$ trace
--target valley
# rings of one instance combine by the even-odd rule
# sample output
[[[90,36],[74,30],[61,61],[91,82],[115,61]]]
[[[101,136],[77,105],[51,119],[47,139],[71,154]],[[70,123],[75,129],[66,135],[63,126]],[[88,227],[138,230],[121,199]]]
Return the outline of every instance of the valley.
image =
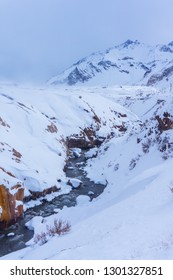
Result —
[[[172,259],[172,227],[170,222],[173,209],[171,188],[173,183],[172,170],[173,155],[172,132],[173,113],[172,108],[173,101],[171,92],[150,87],[138,86],[120,86],[98,87],[84,86],[68,87],[64,86],[41,88],[27,88],[5,86],[1,88],[0,99],[2,105],[1,120],[1,181],[10,189],[12,185],[20,182],[21,186],[24,190],[23,209],[24,213],[23,228],[25,223],[27,227],[28,241],[22,237],[14,248],[1,252],[1,259],[57,259],[122,259]],[[61,220],[69,223],[71,227],[68,233],[60,236],[56,235],[51,236],[47,235],[43,244],[37,244],[34,239],[51,228],[55,220]],[[19,232],[14,236],[5,237],[6,242],[14,240],[24,232]],[[3,242],[3,231],[0,242]]]
[[[1,278],[5,280],[19,276],[49,278],[58,276],[67,279],[94,279],[117,278],[131,278],[135,275],[144,277],[158,275],[167,280],[172,280],[173,240],[173,43],[172,33],[173,19],[172,12],[173,2],[169,0],[162,1],[78,0],[52,0],[46,1],[0,0],[0,33],[1,37],[0,52],[0,252]]]

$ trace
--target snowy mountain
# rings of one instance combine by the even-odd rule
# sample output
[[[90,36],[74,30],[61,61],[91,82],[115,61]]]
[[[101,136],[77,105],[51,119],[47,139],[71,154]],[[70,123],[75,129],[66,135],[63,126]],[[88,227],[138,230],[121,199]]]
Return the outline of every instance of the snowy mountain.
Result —
[[[84,58],[73,65],[62,73],[50,79],[48,84],[56,85],[60,84],[75,85],[79,85],[83,84],[90,85],[100,85],[104,86],[111,85],[139,85],[158,86],[161,88],[172,88],[173,76],[173,41],[166,45],[162,45],[150,46],[138,41],[127,40],[126,42],[122,44],[109,49],[103,52],[94,53],[89,56]]]
[[[130,129],[136,119],[134,115],[126,109],[112,101],[103,95],[101,96],[96,93],[94,97],[86,90],[81,97],[80,92],[66,89],[62,89],[58,92],[50,89],[44,89],[40,90],[15,87],[2,88],[0,94],[1,109],[0,120],[1,135],[0,148],[1,156],[0,165],[1,187],[3,191],[0,194],[0,205],[3,210],[2,215],[0,215],[0,225],[3,229],[6,223],[13,222],[16,218],[14,213],[18,211],[18,209],[14,209],[10,202],[4,204],[5,197],[11,196],[8,201],[17,200],[16,205],[20,204],[25,200],[24,209],[26,209],[34,204],[41,204],[46,194],[51,200],[54,196],[58,196],[71,190],[64,169],[69,152],[69,148],[90,148],[96,146],[101,140],[106,138],[109,134],[122,135],[124,129]],[[18,189],[19,185],[23,188],[24,194],[20,194],[15,193],[16,198],[13,197],[14,189]],[[98,97],[103,107],[98,105]]]
[[[0,85],[0,104],[1,108],[0,119],[0,238],[0,259],[173,259],[172,217],[173,213],[173,176],[172,172],[173,158],[173,98],[172,94],[173,70],[173,42],[166,45],[148,46],[137,41],[129,40],[120,45],[102,52],[96,53],[79,61],[62,74],[51,79],[48,84],[62,86],[39,88],[28,88],[15,85],[11,86]]]
[[[2,185],[8,181],[7,175],[13,174],[15,180],[22,182],[26,196],[43,191],[42,197],[31,197],[30,201],[24,199],[24,210],[34,205],[50,201],[50,208],[53,197],[66,193],[66,200],[68,200],[68,194],[73,187],[73,182],[78,183],[74,188],[80,188],[81,177],[73,178],[72,185],[68,184],[69,179],[65,173],[64,167],[73,150],[75,157],[80,157],[82,144],[85,149],[85,161],[84,170],[88,177],[97,184],[101,183],[106,185],[104,192],[96,198],[92,199],[92,191],[87,195],[79,195],[76,200],[77,204],[73,207],[65,206],[61,209],[54,205],[55,211],[52,215],[46,217],[44,212],[36,212],[34,217],[28,221],[27,227],[34,230],[34,235],[25,248],[0,258],[3,259],[172,259],[173,255],[172,222],[173,206],[173,196],[172,192],[173,184],[172,166],[173,162],[173,145],[172,141],[173,133],[173,98],[170,92],[162,92],[152,87],[128,86],[104,87],[72,88],[68,87],[36,89],[1,87],[0,101],[1,105],[1,159],[0,164],[2,168],[0,173]],[[68,233],[61,236],[52,233],[52,226],[55,220],[69,221],[71,229]],[[56,192],[44,193],[45,189],[55,186],[57,187]],[[98,146],[96,140],[102,139]],[[19,237],[15,233],[14,240]],[[10,239],[12,243],[13,237],[6,237]],[[14,181],[9,181],[11,185]],[[3,210],[1,206],[1,215]]]

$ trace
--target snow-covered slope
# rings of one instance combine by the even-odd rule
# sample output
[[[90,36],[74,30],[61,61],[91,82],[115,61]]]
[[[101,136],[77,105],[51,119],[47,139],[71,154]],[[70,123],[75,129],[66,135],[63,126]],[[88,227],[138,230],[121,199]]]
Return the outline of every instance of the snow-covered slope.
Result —
[[[104,86],[111,85],[135,85],[140,84],[152,86],[158,86],[161,88],[172,88],[173,76],[173,42],[163,45],[150,46],[136,41],[128,40],[122,44],[109,49],[103,52],[94,53],[88,57],[84,58],[73,65],[68,69],[62,73],[50,79],[48,83],[53,85],[62,84],[74,85],[76,84],[80,85],[84,83],[88,85],[100,85]]]
[[[9,96],[1,96],[1,101],[3,105],[2,116],[3,121],[11,127],[2,126],[3,142],[16,149],[22,154],[21,162],[16,162],[10,157],[11,151],[2,151],[5,166],[13,171],[21,180],[26,171],[22,165],[27,163],[27,168],[35,179],[42,184],[42,179],[50,184],[50,180],[55,180],[61,176],[65,180],[62,168],[65,157],[65,152],[57,139],[67,136],[91,124],[97,128],[95,121],[93,110],[101,120],[97,133],[101,136],[107,136],[103,144],[98,148],[91,149],[87,155],[88,161],[85,170],[90,178],[98,182],[107,181],[107,187],[102,195],[90,202],[88,197],[79,196],[77,200],[77,206],[69,208],[65,207],[56,214],[46,218],[36,217],[28,224],[34,229],[36,234],[46,231],[47,226],[51,226],[55,218],[70,221],[71,231],[66,235],[48,238],[48,242],[40,246],[31,239],[27,248],[3,257],[2,259],[172,259],[173,253],[172,219],[173,211],[173,195],[170,189],[173,185],[172,167],[173,163],[173,145],[172,141],[173,133],[173,96],[168,91],[164,93],[149,87],[116,87],[100,88],[51,89],[33,91],[17,89],[13,92],[9,89],[2,90]],[[51,135],[46,129],[51,120],[57,127],[58,131]],[[21,140],[14,133],[20,130],[20,136],[25,135]],[[46,152],[46,158],[39,160],[39,156]],[[37,164],[32,170],[32,163],[35,159]],[[24,152],[30,147],[30,154]],[[6,106],[11,109],[9,115]],[[61,157],[56,152],[62,152]],[[19,105],[19,101],[26,106]],[[32,146],[35,151],[32,155]],[[39,170],[37,174],[33,170]]]
[[[67,147],[66,138],[71,135],[78,134],[85,129],[92,128],[98,136],[107,137],[111,132],[120,135],[122,134],[116,126],[123,125],[129,129],[138,118],[128,110],[117,104],[105,96],[91,93],[87,91],[81,94],[79,90],[73,91],[67,89],[55,90],[46,89],[42,90],[18,88],[12,88],[8,87],[0,90],[0,102],[1,106],[0,121],[1,136],[0,145],[0,150],[1,154],[0,165],[5,171],[10,173],[25,184],[25,195],[27,196],[28,190],[38,192],[54,187],[60,188],[65,191],[70,189],[66,184],[66,178],[63,170],[67,156]],[[119,115],[127,115],[123,118]],[[3,176],[2,171],[0,175]]]

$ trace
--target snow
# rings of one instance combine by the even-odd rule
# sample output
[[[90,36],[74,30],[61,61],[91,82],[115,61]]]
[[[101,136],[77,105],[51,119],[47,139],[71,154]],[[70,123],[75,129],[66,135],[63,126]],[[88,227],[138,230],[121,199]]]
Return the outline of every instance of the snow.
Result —
[[[91,149],[85,154],[86,158],[91,158],[97,155],[98,151],[98,148],[93,148]]]
[[[15,235],[12,231],[12,233],[8,233],[7,236],[10,237],[14,236]]]
[[[25,183],[25,188],[34,191],[41,191],[52,186],[63,187],[56,181],[60,179],[65,183],[65,176],[63,170],[64,164],[66,157],[66,150],[65,141],[66,137],[72,134],[80,132],[82,128],[93,126],[98,127],[93,118],[93,109],[103,122],[107,122],[105,126],[101,125],[98,132],[99,135],[103,136],[113,130],[113,123],[116,118],[118,124],[121,124],[121,120],[114,116],[114,111],[123,112],[129,115],[130,113],[121,106],[110,100],[105,96],[96,93],[95,97],[87,90],[85,94],[79,99],[80,93],[78,89],[69,92],[65,89],[55,90],[47,88],[46,89],[18,88],[8,87],[1,90],[8,93],[8,98],[0,93],[0,100],[2,107],[1,116],[4,121],[9,124],[10,128],[2,126],[0,148],[2,148],[1,159],[4,169],[14,174],[17,178]],[[55,124],[58,130],[54,133],[47,131],[47,127],[52,123]],[[20,158],[13,156],[13,148],[21,154]],[[99,98],[101,104],[105,104],[103,113],[101,106],[97,107]],[[118,130],[114,129],[115,132],[119,134]],[[129,118],[134,118],[130,114]]]
[[[172,94],[167,91],[163,92],[153,88],[138,86],[116,86],[104,88],[103,87],[89,87],[63,88],[65,87],[39,89],[9,88],[2,89],[12,100],[0,94],[0,102],[3,103],[1,117],[11,128],[1,126],[2,136],[0,148],[5,148],[1,153],[1,160],[0,165],[12,173],[25,184],[25,189],[38,191],[56,184],[62,188],[58,194],[67,193],[72,189],[65,183],[70,179],[66,178],[63,169],[66,158],[66,149],[62,140],[69,135],[79,133],[81,128],[92,126],[95,127],[97,135],[106,138],[102,145],[89,151],[86,155],[88,159],[85,169],[88,177],[92,180],[106,184],[104,192],[98,197],[90,201],[90,197],[81,195],[77,199],[77,205],[73,207],[64,207],[60,210],[55,208],[55,214],[45,218],[38,216],[29,221],[26,226],[34,231],[35,235],[46,232],[48,226],[52,226],[55,220],[69,221],[71,228],[70,233],[59,236],[49,237],[46,243],[40,246],[34,242],[34,238],[29,241],[26,248],[1,257],[1,260],[18,259],[48,259],[52,260],[103,259],[173,259],[173,251],[172,218],[173,214],[173,195],[170,189],[173,181],[172,167],[173,163],[173,154],[170,147],[168,158],[164,159],[160,146],[165,137],[172,139],[173,135],[172,129],[157,134],[158,123],[155,117],[158,113],[161,117],[166,110],[173,116],[172,106],[173,102]],[[12,146],[22,154],[19,162],[13,161],[11,153]],[[51,121],[58,127],[57,133],[51,133],[46,130]],[[101,120],[100,127],[93,119],[93,110]],[[146,153],[143,149],[143,144],[150,138],[150,144]],[[70,178],[73,181],[72,185],[79,186],[79,180]],[[126,131],[121,131],[117,128],[124,123]],[[18,106],[18,101],[28,107]],[[79,156],[80,150],[72,151]],[[30,205],[24,204],[25,209]],[[50,194],[50,201],[54,195]],[[62,179],[58,184],[57,179]],[[31,201],[30,206],[35,202]],[[153,132],[149,131],[153,127]],[[140,137],[140,142],[136,141]]]
[[[9,192],[13,195],[18,191],[16,188],[12,188],[17,185],[24,187],[21,185],[23,184],[22,181],[18,180],[18,179],[13,177],[8,174],[3,170],[0,167],[0,176],[1,184],[5,186],[7,189],[8,187]]]
[[[71,148],[70,151],[72,152],[75,157],[80,157],[81,153],[81,149],[79,148]]]
[[[152,85],[156,86],[161,89],[167,89],[171,90],[173,82],[172,73],[164,76],[164,70],[166,70],[173,66],[172,54],[173,50],[172,45],[147,45],[133,40],[130,44],[127,42],[104,51],[92,54],[73,65],[62,73],[52,78],[48,82],[48,84],[53,85],[65,84],[72,85],[80,85],[84,84],[88,86],[104,86],[104,87],[117,85],[148,85],[153,77],[154,76],[160,77],[160,79],[152,80]]]
[[[71,178],[68,180],[68,184],[72,186],[74,188],[79,188],[81,186],[82,182],[82,181],[78,179]]]
[[[28,229],[33,230],[37,227],[38,223],[39,225],[43,223],[43,218],[41,216],[37,216],[35,217],[31,220],[25,224]]]
[[[82,195],[80,195],[78,196],[76,202],[77,200],[77,205],[83,206],[87,204],[88,205],[89,200],[90,202],[90,198],[88,196]]]

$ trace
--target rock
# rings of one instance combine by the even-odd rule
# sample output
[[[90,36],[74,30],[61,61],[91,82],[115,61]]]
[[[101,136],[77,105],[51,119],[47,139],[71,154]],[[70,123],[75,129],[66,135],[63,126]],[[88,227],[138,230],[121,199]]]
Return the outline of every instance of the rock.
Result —
[[[11,239],[8,241],[14,242],[15,241],[19,242],[19,240],[23,239],[24,235],[22,234],[18,235],[15,236]]]
[[[70,170],[74,170],[74,167],[72,166],[67,166],[67,169]]]
[[[7,237],[12,237],[16,234],[13,232],[9,233],[8,232]]]
[[[22,248],[26,247],[25,243],[22,241],[21,240],[18,244],[17,249],[19,250],[20,249],[24,249]]]
[[[75,148],[75,147],[83,149],[87,149],[93,147],[93,143],[87,139],[83,136],[78,136],[78,135],[76,136],[72,136],[68,138],[67,139],[67,144],[68,148]]]
[[[2,180],[3,183],[0,186],[0,228],[1,230],[15,223],[17,219],[23,217],[23,204],[24,188],[22,182],[18,182],[18,181],[14,176],[9,173],[7,173],[4,169],[0,168],[1,175],[3,179]]]
[[[172,129],[173,127],[173,120],[172,122],[171,117],[169,113],[168,112],[164,112],[163,117],[164,118],[160,118],[157,114],[156,119],[158,121],[159,125],[158,124],[158,129],[162,132],[166,130]]]
[[[48,200],[44,198],[44,199],[41,200],[42,203],[47,203],[48,201]]]
[[[67,136],[66,143],[68,148],[73,149],[71,148],[86,149],[91,148],[95,146],[95,144],[94,142],[96,138],[95,131],[94,129],[90,127],[87,127],[82,130],[82,128],[80,134],[74,134],[68,137]],[[95,120],[98,124],[100,121],[100,119],[94,114]]]
[[[13,224],[15,225],[11,225],[8,229],[9,230],[16,230],[17,226],[18,228],[17,224]]]
[[[90,196],[94,195],[94,192],[90,191],[88,193],[89,197]]]
[[[70,178],[67,183],[69,185],[73,187],[74,188],[78,188],[82,185],[82,181],[81,181],[78,179]]]
[[[37,198],[44,197],[48,194],[55,192],[61,191],[60,190],[60,188],[55,185],[56,186],[53,186],[49,188],[45,189],[42,191],[31,191],[31,190],[29,191],[30,193],[31,194],[26,197],[24,197],[24,202],[27,202],[31,200],[36,200]]]
[[[69,206],[71,203],[70,199],[64,199],[63,202],[66,206]]]

